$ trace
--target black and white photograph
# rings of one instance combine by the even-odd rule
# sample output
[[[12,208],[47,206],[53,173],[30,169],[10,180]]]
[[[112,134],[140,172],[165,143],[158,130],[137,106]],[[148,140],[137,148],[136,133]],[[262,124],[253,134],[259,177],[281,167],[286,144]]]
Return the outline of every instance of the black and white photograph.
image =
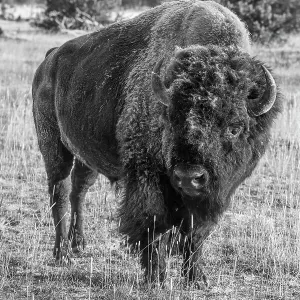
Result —
[[[300,300],[300,0],[0,0],[0,300],[257,300]]]

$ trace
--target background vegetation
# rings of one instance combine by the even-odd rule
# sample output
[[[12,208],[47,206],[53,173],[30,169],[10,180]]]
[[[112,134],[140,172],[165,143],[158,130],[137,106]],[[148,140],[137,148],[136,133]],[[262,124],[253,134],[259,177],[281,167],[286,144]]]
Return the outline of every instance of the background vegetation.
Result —
[[[17,5],[26,5],[41,4],[45,4],[45,0],[0,0],[0,4]]]
[[[116,21],[121,17],[118,13],[113,19],[110,14],[111,10],[118,11],[125,8],[134,8],[146,6],[151,7],[155,6],[161,3],[161,0],[63,0],[65,1],[57,0],[46,0],[46,4],[45,17],[35,21],[35,25],[48,29],[54,30],[58,30],[62,28],[75,29],[94,29],[100,26]]]
[[[215,0],[233,11],[246,23],[249,30],[252,35],[253,40],[263,43],[267,43],[272,40],[284,38],[283,34],[286,34],[299,31],[300,27],[300,1],[296,0]],[[61,26],[72,29],[90,29],[99,25],[108,23],[112,21],[108,16],[108,12],[113,9],[119,10],[125,7],[136,7],[147,6],[152,7],[161,4],[165,0],[62,0],[46,0],[46,5],[45,18],[36,22],[36,25],[49,29],[59,29]]]
[[[166,289],[144,286],[137,255],[130,252],[124,239],[118,233],[118,220],[114,219],[118,200],[112,192],[106,179],[100,176],[96,184],[89,192],[85,203],[86,217],[85,227],[88,245],[84,253],[73,258],[73,266],[56,266],[52,257],[52,249],[54,241],[54,228],[49,206],[44,165],[38,149],[32,117],[31,85],[34,73],[49,48],[60,45],[76,33],[47,33],[36,29],[23,22],[15,23],[0,20],[0,25],[6,34],[0,40],[0,230],[0,299],[12,300],[33,299],[50,300],[85,299],[181,299],[243,300],[250,299],[300,299],[300,186],[300,124],[299,120],[300,108],[300,50],[300,36],[291,35],[284,45],[274,43],[265,47],[258,45],[254,46],[254,54],[273,68],[285,97],[283,113],[275,124],[269,149],[252,176],[238,189],[226,214],[206,243],[204,248],[205,270],[211,282],[211,289],[184,288],[179,270],[182,259],[176,255],[169,259]]]
[[[300,0],[215,0],[233,11],[246,23],[249,30],[252,35],[252,38],[256,41],[265,42],[269,42],[270,40],[282,38],[283,33],[284,34],[298,31],[300,27]]]
[[[125,8],[138,9],[142,7],[153,7],[169,0],[0,0],[1,4],[25,4],[29,5],[40,4],[45,4],[45,15],[35,19],[33,23],[37,26],[52,30],[67,29],[78,29],[91,30],[100,28],[105,25],[123,18],[121,13]],[[300,28],[300,0],[213,0],[224,5],[236,13],[246,24],[251,34],[254,41],[262,43],[268,43],[273,40],[286,40],[286,34],[298,32]]]

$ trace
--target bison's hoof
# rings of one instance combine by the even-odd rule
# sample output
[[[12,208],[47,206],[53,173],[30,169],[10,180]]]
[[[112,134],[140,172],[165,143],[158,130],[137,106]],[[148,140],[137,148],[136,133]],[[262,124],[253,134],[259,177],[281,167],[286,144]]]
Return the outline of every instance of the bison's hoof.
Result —
[[[208,289],[209,287],[209,281],[206,277],[205,280],[203,277],[201,282],[201,280],[197,281],[194,282],[194,285],[196,289],[201,289],[201,291],[204,287],[204,289]]]
[[[145,279],[143,283],[143,287],[147,289],[162,289],[166,288],[166,286],[165,282],[160,282],[156,280],[149,280]]]
[[[208,280],[204,281],[198,280],[194,280],[196,281],[189,282],[186,284],[186,288],[202,290],[204,289],[208,289],[209,288],[209,284]]]
[[[73,261],[70,255],[70,251],[67,249],[60,249],[60,250],[56,248],[54,251],[55,263],[56,265],[61,266],[69,266],[73,264]]]
[[[77,235],[74,239],[73,237],[72,244],[72,252],[77,254],[78,253],[82,252],[85,248],[86,245],[85,240],[83,236]]]
[[[198,278],[191,279],[188,281],[187,282],[186,286],[191,288],[200,289],[208,289],[210,285],[209,281],[206,275],[202,272],[202,274],[198,276],[196,277]]]
[[[149,289],[149,287],[154,288],[164,288],[166,287],[165,282],[166,284],[166,272],[164,271],[159,273],[161,274],[157,275],[157,272],[154,270],[151,275],[148,275],[146,271],[145,274],[146,272],[144,279],[145,284],[147,284]]]
[[[210,283],[209,280],[205,274],[203,274],[202,277],[202,281],[207,289],[208,288],[210,287]]]
[[[58,266],[70,266],[74,264],[74,263],[71,257],[69,256],[63,256],[60,258],[56,258],[55,263]]]

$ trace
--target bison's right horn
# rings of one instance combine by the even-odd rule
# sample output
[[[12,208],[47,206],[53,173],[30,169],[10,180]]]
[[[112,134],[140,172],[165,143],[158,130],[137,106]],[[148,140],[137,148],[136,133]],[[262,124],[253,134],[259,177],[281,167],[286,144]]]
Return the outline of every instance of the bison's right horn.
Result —
[[[266,88],[264,93],[261,98],[255,99],[251,104],[250,110],[254,116],[259,116],[266,113],[267,112],[271,109],[276,99],[277,91],[277,87],[274,79],[270,72],[262,65],[262,69],[263,69],[266,81]]]
[[[163,62],[163,58],[159,60],[153,70],[152,75],[152,87],[154,94],[159,101],[164,105],[168,107],[170,104],[170,99],[168,90],[165,86],[160,77],[160,70]]]

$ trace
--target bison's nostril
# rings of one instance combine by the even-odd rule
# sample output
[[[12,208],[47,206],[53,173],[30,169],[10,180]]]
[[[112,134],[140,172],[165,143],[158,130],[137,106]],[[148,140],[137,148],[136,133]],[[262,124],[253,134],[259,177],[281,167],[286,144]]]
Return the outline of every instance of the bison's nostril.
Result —
[[[191,180],[193,181],[191,181],[193,186],[197,187],[205,185],[207,181],[207,176],[206,178],[205,174],[200,174],[198,175]]]
[[[173,183],[179,188],[192,190],[191,189],[199,190],[203,188],[207,185],[209,180],[209,176],[208,172],[203,166],[195,165],[178,165],[174,167],[173,178]]]
[[[175,175],[174,178],[175,181],[178,185],[179,187],[181,184],[181,178],[177,175]]]

